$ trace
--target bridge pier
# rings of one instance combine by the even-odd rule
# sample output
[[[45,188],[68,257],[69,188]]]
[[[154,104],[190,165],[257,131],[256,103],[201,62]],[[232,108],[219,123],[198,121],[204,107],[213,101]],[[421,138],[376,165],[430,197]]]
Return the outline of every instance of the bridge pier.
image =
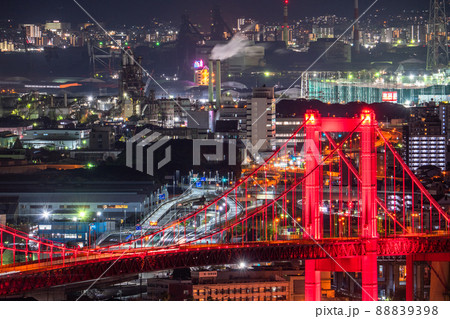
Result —
[[[366,255],[359,257],[361,258],[362,278],[362,301],[378,301],[378,278],[377,273],[378,269],[377,264],[377,244],[376,240],[370,240],[366,245]]]
[[[410,254],[406,256],[406,301],[414,301],[414,299],[419,299],[423,298],[423,291],[421,291],[423,284],[421,281],[422,273],[418,264],[415,268],[415,262],[425,262],[430,268],[430,290],[429,301],[441,301],[449,299],[450,285],[450,253],[418,253],[416,254]]]
[[[414,299],[414,263],[413,256],[411,255],[407,255],[406,258],[406,301],[413,301]]]
[[[306,260],[305,263],[305,301],[321,301],[321,278],[320,271],[316,271],[316,260]]]

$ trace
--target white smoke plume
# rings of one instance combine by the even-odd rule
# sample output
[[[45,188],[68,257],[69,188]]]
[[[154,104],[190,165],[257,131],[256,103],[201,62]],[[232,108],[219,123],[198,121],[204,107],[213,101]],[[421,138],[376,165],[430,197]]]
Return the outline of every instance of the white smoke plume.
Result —
[[[228,43],[224,44],[218,44],[212,49],[210,59],[215,60],[225,60],[234,56],[242,54],[245,47],[250,45],[248,38],[242,33],[254,27],[254,23],[246,28],[241,32],[236,33]]]

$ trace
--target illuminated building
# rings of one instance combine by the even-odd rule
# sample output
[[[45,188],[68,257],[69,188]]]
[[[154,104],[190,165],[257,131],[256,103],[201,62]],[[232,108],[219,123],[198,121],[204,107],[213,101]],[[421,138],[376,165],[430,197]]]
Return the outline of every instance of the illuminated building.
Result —
[[[293,133],[303,122],[301,118],[289,117],[283,118],[276,118],[276,141],[277,145],[282,145],[291,137]],[[302,132],[297,135],[297,138],[293,139],[292,143],[304,143],[304,133]]]
[[[130,218],[129,222],[134,223],[139,217],[143,213],[149,209],[150,201],[154,198],[145,194],[139,194],[138,191],[124,188],[127,184],[121,183],[118,185],[111,184],[106,186],[97,183],[96,188],[90,186],[86,186],[86,192],[74,191],[69,189],[63,190],[56,188],[52,191],[44,190],[47,186],[43,186],[40,190],[32,190],[32,192],[15,187],[4,191],[0,190],[0,197],[10,196],[17,197],[17,212],[12,216],[7,216],[8,220],[18,220],[17,219],[40,223],[45,219],[49,221],[56,221],[61,220],[72,221],[75,219],[78,221],[88,221],[96,218],[99,211],[101,216],[101,221],[125,221]]]
[[[14,51],[14,44],[12,42],[8,42],[7,40],[2,41],[4,42],[0,42],[0,51],[3,52],[7,52]]]
[[[45,30],[48,30],[57,34],[62,37],[62,33],[66,31],[70,30],[71,26],[70,23],[64,23],[57,20],[53,20],[55,21],[47,22],[45,24]]]
[[[275,124],[276,120],[274,91],[274,87],[253,88],[253,96],[247,108],[247,139],[249,139],[252,145],[256,146],[259,141],[264,140],[261,150],[268,150],[272,148],[272,143],[275,136]]]
[[[447,150],[446,141],[445,126],[445,122],[441,121],[439,114],[439,108],[433,107],[416,107],[411,109],[411,113],[409,121],[408,154],[408,165],[413,170],[417,170],[419,167],[427,165],[433,165],[439,167],[442,171],[446,171],[446,158]]]
[[[95,222],[91,223],[87,222],[48,222],[42,221],[37,227],[37,235],[41,238],[47,238],[54,242],[69,243],[67,242],[77,243],[81,247],[88,245],[92,245],[99,236],[106,232],[115,231],[115,222]]]
[[[35,130],[29,130],[24,132],[22,142],[25,148],[39,148],[43,147],[55,150],[73,150],[85,148],[89,147],[89,137],[90,129],[37,129]]]
[[[8,131],[3,131],[1,132],[0,133],[0,148],[12,148],[18,138],[19,138],[18,135],[16,135]]]
[[[148,299],[153,300],[187,300],[204,301],[208,300],[217,301],[227,300],[234,301],[272,301],[295,300],[304,300],[304,276],[300,276],[299,271],[276,271],[229,270],[225,271],[201,271],[191,272],[191,278],[180,279],[156,278],[148,280]]]
[[[209,71],[208,67],[204,67],[204,68],[195,70],[195,77],[194,81],[196,85],[201,86],[208,86],[209,80]]]
[[[23,23],[22,28],[24,28],[26,37],[28,42],[35,44],[36,44],[37,38],[41,38],[42,37],[42,33],[40,29],[40,26],[33,24],[24,24]]]
[[[194,300],[202,301],[209,300],[215,300],[220,301],[224,300],[249,301],[275,301],[288,300],[289,281],[268,281],[248,282],[242,281],[244,282],[236,282],[212,284],[201,284],[193,286],[193,296]]]
[[[326,26],[321,26],[315,25],[312,27],[312,31],[313,37],[315,40],[321,38],[334,38],[334,27]]]

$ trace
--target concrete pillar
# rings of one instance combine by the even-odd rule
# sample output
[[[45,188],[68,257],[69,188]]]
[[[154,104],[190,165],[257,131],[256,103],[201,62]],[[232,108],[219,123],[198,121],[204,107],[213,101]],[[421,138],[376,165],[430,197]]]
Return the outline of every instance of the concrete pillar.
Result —
[[[407,255],[406,258],[406,301],[413,301],[414,299],[414,267],[413,256],[411,255]]]
[[[306,260],[305,263],[305,301],[321,301],[321,278],[320,271],[316,271],[315,260]]]
[[[416,265],[416,274],[415,278],[416,282],[415,286],[416,290],[416,295],[418,300],[424,300],[424,293],[423,274],[423,264],[421,263],[417,264]]]
[[[431,272],[430,291],[430,301],[449,301],[449,292],[444,285],[448,287],[450,286],[450,275],[449,277],[450,263],[448,262],[432,262],[431,264],[432,268]]]

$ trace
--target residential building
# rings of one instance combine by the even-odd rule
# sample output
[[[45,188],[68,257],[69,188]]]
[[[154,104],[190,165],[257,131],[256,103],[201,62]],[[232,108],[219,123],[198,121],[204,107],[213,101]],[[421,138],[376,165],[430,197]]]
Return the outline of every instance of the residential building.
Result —
[[[446,171],[447,157],[447,135],[439,115],[439,108],[430,106],[412,108],[408,124],[409,128],[409,135],[407,140],[408,146],[408,165],[413,170],[417,170],[419,167],[427,165],[433,165],[439,167],[442,171]]]

